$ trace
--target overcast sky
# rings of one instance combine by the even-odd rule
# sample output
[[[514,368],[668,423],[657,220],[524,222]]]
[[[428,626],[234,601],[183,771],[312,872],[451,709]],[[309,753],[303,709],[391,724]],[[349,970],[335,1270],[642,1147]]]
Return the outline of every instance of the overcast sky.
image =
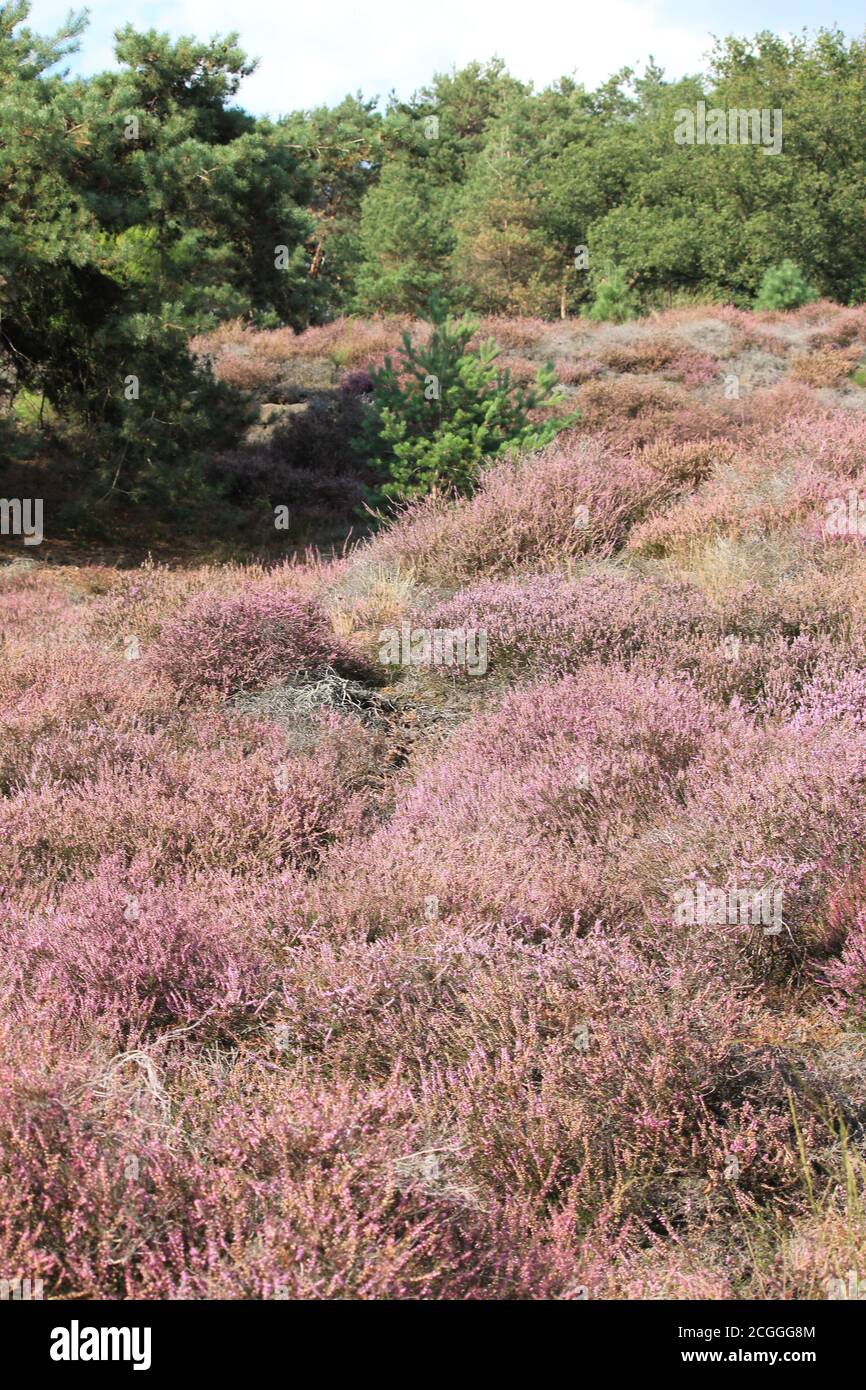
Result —
[[[855,0],[832,0],[829,10],[815,0],[737,0],[723,5],[672,0],[605,0],[596,6],[569,0],[550,0],[542,5],[510,0],[346,0],[290,1],[262,0],[90,0],[90,24],[71,70],[88,74],[114,65],[112,31],[129,20],[139,29],[154,27],[173,36],[192,34],[201,39],[238,30],[242,48],[261,59],[258,71],[244,83],[239,100],[252,112],[274,114],[338,101],[349,91],[385,98],[392,89],[406,98],[436,72],[498,55],[516,76],[542,86],[567,73],[592,87],[622,65],[640,67],[651,53],[671,77],[699,70],[715,35],[750,35],[764,27],[783,34],[835,23],[850,36],[860,36],[866,26],[866,10]],[[29,24],[39,32],[54,29],[69,11],[69,0],[33,0]]]

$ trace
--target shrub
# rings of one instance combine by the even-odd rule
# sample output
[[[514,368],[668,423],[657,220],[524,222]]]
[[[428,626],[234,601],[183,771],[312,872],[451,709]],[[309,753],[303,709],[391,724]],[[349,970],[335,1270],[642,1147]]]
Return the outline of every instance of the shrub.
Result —
[[[808,512],[808,504],[798,489],[797,469],[793,466],[775,471],[770,467],[765,444],[750,454],[741,454],[733,464],[718,468],[695,492],[679,500],[663,514],[651,517],[634,530],[627,543],[633,552],[657,557],[682,551],[687,554],[724,538],[732,540],[782,531]]]
[[[369,370],[364,367],[345,373],[340,382],[340,392],[349,397],[370,394],[374,389],[374,380]]]
[[[418,616],[417,623],[436,629],[463,628],[486,632],[490,669],[513,666],[560,674],[578,670],[588,661],[617,661],[627,665],[639,655],[661,668],[670,649],[682,635],[709,625],[706,600],[697,589],[614,575],[593,575],[574,583],[556,575],[504,581],[484,580]]]
[[[89,749],[92,732],[86,724],[40,749],[31,775],[0,802],[0,872],[20,889],[33,880],[47,887],[93,869],[102,858],[120,854],[126,863],[136,860],[159,881],[177,871],[243,873],[248,881],[278,875],[284,868],[311,869],[330,842],[359,833],[370,809],[372,787],[381,779],[382,748],[374,733],[336,716],[313,725],[312,749],[295,750],[278,724],[213,711],[191,723],[178,719],[163,728],[120,730],[114,738],[98,735],[95,758]],[[74,775],[62,784],[51,773],[72,766]],[[77,781],[76,751],[82,764]]]
[[[861,908],[845,936],[841,956],[818,969],[818,976],[826,987],[826,1000],[830,1008],[850,1021],[857,1027],[862,1027],[866,1016],[866,909]]]
[[[450,505],[442,498],[430,497],[413,504],[369,545],[368,559],[400,565],[422,580],[452,585],[484,575],[504,575],[534,566],[559,569],[568,557],[610,555],[625,543],[631,527],[663,504],[676,490],[661,474],[633,458],[618,456],[595,441],[582,441],[569,434],[537,455],[499,461],[482,474],[476,495]]]
[[[507,1198],[474,1204],[459,1186],[426,1181],[420,1161],[429,1145],[424,1114],[397,1077],[372,1087],[291,1072],[274,1062],[251,1068],[248,1057],[135,1053],[125,1059],[33,1065],[33,1048],[6,1032],[0,1069],[0,1142],[10,1158],[0,1177],[4,1213],[0,1251],[5,1269],[44,1277],[48,1296],[131,1299],[498,1299],[564,1296],[574,1284],[574,1244],[560,1235],[560,1252],[538,1219]]]
[[[795,309],[819,299],[818,292],[809,284],[800,268],[790,260],[785,260],[778,265],[770,267],[764,272],[755,301],[754,307],[759,310],[788,310]]]
[[[815,675],[803,692],[799,706],[791,721],[791,726],[796,729],[817,729],[835,721],[849,721],[861,728],[866,727],[866,675],[860,668],[843,673],[826,663]]]
[[[591,305],[585,311],[588,318],[600,322],[610,322],[621,323],[637,317],[639,313],[639,303],[629,284],[624,271],[616,266],[606,268],[595,283],[595,296]]]
[[[784,931],[779,935],[765,936],[759,926],[731,926],[703,943],[710,959],[723,952],[726,971],[737,972],[737,962],[747,961],[758,982],[789,980],[809,958],[825,954],[823,918],[828,902],[861,854],[859,847],[866,829],[861,787],[866,770],[866,742],[848,721],[807,732],[802,729],[754,729],[714,767],[708,763],[691,783],[685,805],[664,828],[652,829],[623,855],[622,882],[637,896],[633,911],[648,912],[669,925],[671,918],[671,885],[682,885],[696,878],[723,889],[771,886],[782,894]]]
[[[91,777],[112,758],[119,759],[139,742],[143,726],[170,715],[171,692],[136,680],[129,666],[106,653],[85,645],[81,650],[67,647],[41,653],[27,662],[7,668],[0,677],[0,722],[4,735],[0,759],[0,791],[6,793],[51,782],[66,785]]]
[[[254,1011],[267,991],[268,971],[249,944],[228,941],[225,923],[217,920],[212,902],[198,906],[190,889],[178,884],[157,890],[134,872],[128,872],[119,857],[98,864],[91,880],[70,884],[56,902],[36,913],[7,915],[0,929],[3,959],[2,972],[13,1010],[22,1018],[62,1013],[69,1027],[104,1034],[120,1047],[134,1046],[147,1035],[174,1025],[203,1021],[211,1034]]]
[[[560,920],[570,925],[591,923],[610,900],[618,850],[660,807],[676,805],[687,767],[700,757],[714,725],[712,707],[685,682],[667,681],[588,663],[578,674],[511,693],[495,713],[480,716],[454,735],[441,756],[398,799],[392,820],[370,840],[335,851],[312,893],[312,903],[324,922],[370,933],[393,932],[397,923],[422,920],[426,895],[435,895],[441,917],[471,924],[503,922],[537,928]]]
[[[848,348],[858,341],[862,349],[866,342],[866,306],[848,307],[833,305],[828,307],[827,321],[809,336],[809,348],[818,349],[827,346],[842,348]]]
[[[542,343],[551,330],[551,324],[543,319],[526,316],[511,318],[501,315],[484,315],[479,319],[480,331],[493,338],[506,350],[524,349],[535,347]]]
[[[703,482],[721,465],[730,464],[735,458],[735,447],[725,440],[712,437],[675,442],[662,433],[657,439],[645,445],[638,455],[641,461],[647,463],[672,482],[680,484],[695,484]]]
[[[692,352],[685,349],[674,338],[648,337],[625,345],[613,345],[603,350],[601,360],[606,367],[617,372],[658,373],[667,379],[681,381],[690,386],[704,385],[713,380],[719,369],[718,360],[704,353]]]
[[[356,672],[359,664],[335,635],[325,612],[314,600],[287,592],[259,589],[224,597],[205,594],[193,599],[186,608],[167,620],[148,654],[149,668],[166,677],[185,699],[212,692],[223,696],[314,673],[329,665],[344,672]]]
[[[824,347],[813,353],[795,358],[789,374],[792,378],[814,388],[831,388],[839,386],[848,379],[856,362],[848,353],[831,347]]]
[[[616,372],[660,372],[682,354],[682,346],[673,339],[659,336],[642,338],[627,344],[613,344],[602,350],[601,361],[607,367]]]
[[[365,391],[364,379],[367,373],[354,373],[362,379],[354,384],[362,389],[340,389],[335,400],[316,398],[310,401],[305,410],[293,414],[276,426],[271,441],[271,451],[278,485],[280,470],[298,469],[331,477],[348,477],[349,483],[359,470],[351,441],[363,418],[362,404],[358,397]]]
[[[802,1182],[784,1070],[736,1045],[756,1020],[755,1009],[697,957],[677,965],[651,963],[626,940],[594,930],[583,940],[548,950],[533,971],[541,1002],[516,1023],[517,1039],[502,1027],[498,1046],[474,1050],[465,1068],[449,1077],[452,1103],[459,1118],[459,1136],[473,1156],[470,1171],[495,1188],[506,1182],[528,1201],[550,1199],[574,1188],[575,1202],[584,1222],[603,1213],[675,1216],[695,1179],[699,1179],[707,1211],[725,1209],[724,1172],[732,1154],[737,1154],[739,1200],[768,1192],[796,1194]],[[473,1016],[482,1030],[499,1001],[492,983],[484,1001],[473,997]],[[814,1133],[815,1103],[802,1105],[801,1124]]]
[[[387,478],[380,490],[381,498],[402,500],[420,497],[431,491],[462,494],[472,490],[483,462],[514,448],[540,448],[575,418],[553,419],[538,427],[530,421],[530,413],[558,403],[556,374],[552,366],[539,368],[534,386],[525,389],[512,382],[508,371],[496,367],[499,350],[492,339],[473,350],[468,345],[478,326],[468,318],[458,321],[449,318],[443,306],[433,300],[430,310],[432,331],[426,344],[417,344],[404,332],[401,359],[396,368],[388,357],[383,368],[373,372],[373,399],[367,421],[356,446]]]
[[[489,670],[507,669],[562,674],[580,670],[587,661],[617,662],[659,675],[688,677],[705,694],[721,702],[737,701],[740,706],[761,717],[789,717],[820,669],[831,673],[856,659],[853,654],[846,657],[823,631],[788,633],[776,615],[767,618],[765,630],[756,632],[750,618],[734,603],[710,604],[698,586],[619,575],[590,575],[574,583],[559,576],[538,576],[527,580],[485,581],[464,590],[417,617],[418,624],[441,629],[462,629],[485,633]],[[836,660],[828,666],[828,648]]]
[[[577,394],[582,416],[579,429],[600,435],[614,448],[629,452],[667,439],[671,443],[683,443],[712,436],[720,441],[739,430],[739,423],[720,409],[695,401],[682,386],[662,382],[636,381],[626,375],[605,380],[593,380],[582,386]]]
[[[268,444],[248,444],[233,451],[212,456],[209,473],[231,501],[251,508],[251,523],[260,522],[260,530],[282,541],[296,541],[311,533],[321,545],[332,535],[339,542],[358,524],[358,513],[363,505],[364,489],[360,477],[340,471],[339,449],[346,441],[326,430],[313,428],[283,433]],[[326,447],[330,438],[336,446],[327,456],[328,468],[299,466],[287,461],[282,451],[298,459],[303,458],[303,439],[308,439],[313,449]],[[276,506],[287,508],[288,528],[274,532]]]

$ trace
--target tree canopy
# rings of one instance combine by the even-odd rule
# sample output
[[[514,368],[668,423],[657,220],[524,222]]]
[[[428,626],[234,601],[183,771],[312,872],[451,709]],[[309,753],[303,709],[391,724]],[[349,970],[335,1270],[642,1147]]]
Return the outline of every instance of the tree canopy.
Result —
[[[553,317],[603,309],[614,287],[618,311],[661,306],[688,295],[750,305],[781,266],[792,284],[849,304],[866,298],[866,46],[834,29],[782,39],[769,33],[717,41],[704,72],[669,79],[651,59],[641,76],[625,68],[591,91],[568,76],[539,92],[493,60],[438,74],[408,100],[393,96],[382,110],[359,91],[334,106],[288,112],[276,121],[252,116],[239,105],[242,81],[256,68],[231,34],[204,42],[125,27],[116,32],[117,70],[81,79],[62,69],[86,23],[80,14],[47,37],[27,28],[28,0],[6,0],[0,14],[0,392],[32,391],[85,428],[96,481],[123,479],[132,496],[153,486],[175,492],[190,485],[197,453],[237,437],[247,406],[188,353],[189,336],[228,320],[298,329],[345,314],[418,313],[434,293],[459,312]],[[679,140],[683,113],[720,111],[746,121],[772,116],[779,139]]]

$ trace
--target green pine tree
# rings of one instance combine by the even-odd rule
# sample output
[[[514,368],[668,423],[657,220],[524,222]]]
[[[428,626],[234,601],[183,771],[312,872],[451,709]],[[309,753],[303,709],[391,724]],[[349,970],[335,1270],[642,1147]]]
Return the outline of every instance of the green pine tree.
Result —
[[[431,299],[428,315],[433,329],[426,343],[417,343],[405,332],[400,357],[396,363],[389,357],[382,368],[373,374],[373,399],[363,433],[356,442],[357,449],[383,474],[383,482],[374,500],[404,501],[433,491],[460,495],[472,491],[484,463],[512,449],[539,449],[578,418],[576,414],[552,417],[539,426],[530,420],[530,412],[559,404],[558,382],[552,363],[539,368],[534,384],[525,387],[511,381],[510,372],[498,367],[499,349],[492,339],[470,347],[479,325],[470,318],[452,319],[440,298]]]

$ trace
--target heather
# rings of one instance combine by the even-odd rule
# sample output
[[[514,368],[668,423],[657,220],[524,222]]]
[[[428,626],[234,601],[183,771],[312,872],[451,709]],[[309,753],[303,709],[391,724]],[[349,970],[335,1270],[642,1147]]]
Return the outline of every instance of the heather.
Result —
[[[295,677],[302,672],[312,674],[326,666],[351,669],[355,659],[339,644],[322,608],[309,598],[264,590],[223,597],[199,595],[186,608],[166,621],[147,658],[154,671],[168,680],[181,696],[211,692],[226,695]]]
[[[587,555],[608,556],[621,546],[632,525],[670,495],[671,484],[637,459],[618,459],[596,441],[583,441],[569,431],[539,455],[506,460],[483,472],[476,493],[453,507],[437,496],[407,506],[393,527],[374,539],[368,554],[378,562],[398,565],[422,583],[440,583],[452,579],[464,580],[483,573],[502,574],[535,566],[542,568]]]
[[[579,675],[512,694],[494,714],[481,716],[453,735],[446,756],[432,764],[397,803],[392,818],[370,844],[351,845],[330,858],[313,898],[316,909],[339,930],[363,928],[368,935],[393,930],[394,914],[420,920],[431,895],[444,919],[457,913],[468,928],[500,921],[539,927],[563,922],[591,925],[604,905],[617,854],[660,805],[669,812],[679,801],[687,772],[713,734],[710,707],[692,689],[589,665]]]
[[[652,59],[589,88],[573,75],[536,87],[493,59],[434,74],[420,89],[299,109],[289,70],[284,112],[261,118],[242,106],[257,64],[233,34],[202,41],[119,25],[109,71],[78,62],[82,15],[45,37],[28,28],[29,0],[0,6],[0,466],[0,1297],[13,1279],[42,1280],[48,1300],[808,1300],[863,1296],[866,1129],[866,342],[862,170],[866,155],[866,42],[832,31],[716,39],[699,72],[666,74]],[[697,107],[785,116],[784,151],[757,137],[681,144],[675,128]]]
[[[640,657],[660,668],[678,639],[705,631],[709,647],[714,630],[717,642],[722,640],[720,619],[712,614],[700,590],[685,585],[667,584],[614,571],[570,579],[562,573],[498,581],[485,580],[470,586],[425,611],[424,617],[431,628],[485,629],[488,643],[488,669],[556,673],[577,672],[593,661],[632,663]]]
[[[528,377],[552,357],[575,420],[544,447],[486,461],[468,495],[418,497],[342,548],[220,562],[66,563],[58,551],[17,556],[0,574],[0,1274],[43,1279],[52,1299],[824,1299],[866,1268],[862,1235],[866,928],[866,629],[858,506],[866,465],[862,388],[840,368],[866,352],[863,311],[822,301],[764,312],[694,304],[622,324],[489,315],[481,326]],[[223,325],[195,343],[220,372],[252,373],[272,397],[332,356],[333,389],[362,402],[379,361],[414,323],[406,316],[290,330]],[[484,668],[465,657],[385,663],[382,632],[485,634]]]

